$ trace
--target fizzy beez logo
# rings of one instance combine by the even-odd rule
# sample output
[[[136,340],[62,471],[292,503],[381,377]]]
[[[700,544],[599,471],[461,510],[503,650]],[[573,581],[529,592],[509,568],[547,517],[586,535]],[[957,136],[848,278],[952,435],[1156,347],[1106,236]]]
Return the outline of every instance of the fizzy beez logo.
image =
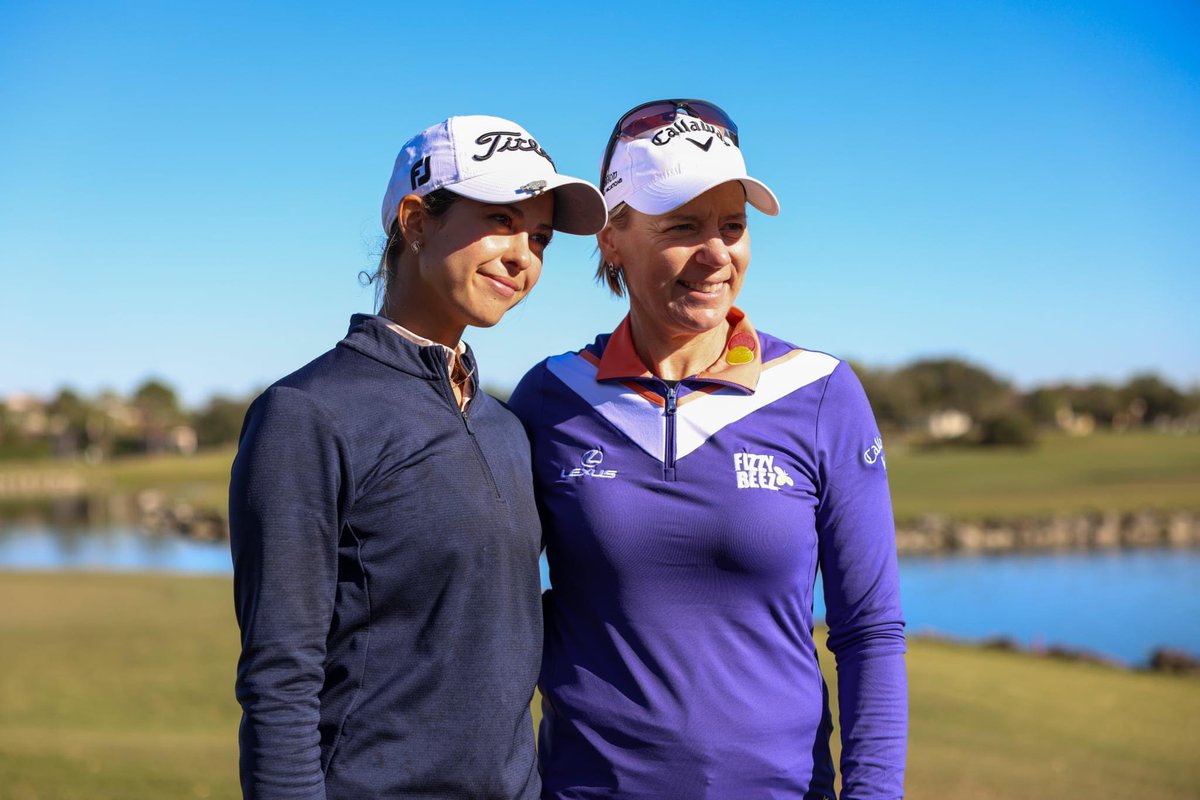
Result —
[[[598,449],[591,449],[584,452],[580,460],[580,466],[569,470],[565,469],[561,470],[561,478],[589,478],[612,479],[617,477],[617,470],[599,468],[604,459],[604,454]]]
[[[554,167],[554,162],[534,138],[522,136],[520,131],[494,131],[481,134],[474,142],[487,148],[483,155],[477,154],[472,156],[473,160],[480,161],[486,161],[497,153],[526,151],[534,153],[544,158]]]
[[[783,468],[774,464],[774,456],[754,454],[745,452],[733,453],[734,466],[738,489],[764,489],[779,492],[781,488],[794,485],[794,481]]]

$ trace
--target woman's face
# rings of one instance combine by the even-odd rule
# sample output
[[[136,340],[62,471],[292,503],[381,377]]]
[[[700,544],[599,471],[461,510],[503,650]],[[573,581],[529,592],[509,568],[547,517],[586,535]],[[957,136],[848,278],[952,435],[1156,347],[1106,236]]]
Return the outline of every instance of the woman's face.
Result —
[[[552,237],[553,195],[548,193],[518,203],[498,205],[487,204],[465,198],[456,202],[439,218],[425,220],[426,227],[417,261],[417,280],[407,286],[404,302],[420,333],[443,343],[456,341],[466,326],[490,327],[530,292],[540,276],[544,252]]]
[[[608,227],[600,237],[606,260],[623,267],[631,312],[639,323],[672,338],[706,332],[723,323],[739,293],[750,258],[750,235],[746,227],[746,193],[737,180],[716,186],[673,211],[654,217],[629,208],[630,222],[622,229]],[[612,250],[605,247],[606,238]]]
[[[739,292],[750,260],[750,240],[746,224],[746,199],[742,185],[733,180],[709,190],[688,203],[664,215],[652,216],[629,209],[630,221],[622,230],[611,226],[601,233],[601,246],[605,259],[622,267],[630,298],[631,312],[641,326],[650,327],[671,338],[703,333],[723,324]]]

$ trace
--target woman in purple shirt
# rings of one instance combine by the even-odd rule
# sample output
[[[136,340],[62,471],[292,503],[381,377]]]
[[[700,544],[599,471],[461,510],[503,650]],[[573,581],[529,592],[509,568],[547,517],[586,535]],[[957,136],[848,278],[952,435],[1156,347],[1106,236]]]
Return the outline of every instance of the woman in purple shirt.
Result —
[[[828,744],[833,724],[813,636],[813,593],[818,568],[822,572],[831,647],[838,661],[843,798],[897,798],[902,796],[907,727],[903,624],[883,445],[863,390],[848,365],[829,355],[800,348],[757,330],[734,304],[750,262],[747,204],[773,216],[780,205],[766,185],[747,175],[734,123],[719,107],[698,100],[667,100],[644,104],[621,116],[608,143],[600,175],[611,222],[598,234],[601,264],[596,276],[631,304],[625,321],[581,350],[548,359],[529,372],[509,401],[532,437],[534,474],[553,586],[545,597],[545,648],[539,684],[544,698],[540,745],[545,798],[833,798],[836,773]],[[822,298],[801,295],[799,308]]]

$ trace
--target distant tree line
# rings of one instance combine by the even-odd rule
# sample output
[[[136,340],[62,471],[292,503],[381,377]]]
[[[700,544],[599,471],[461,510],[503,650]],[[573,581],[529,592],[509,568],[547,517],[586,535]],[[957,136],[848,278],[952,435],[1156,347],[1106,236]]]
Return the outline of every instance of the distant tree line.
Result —
[[[881,427],[891,433],[902,433],[913,442],[930,446],[963,445],[1027,445],[1034,442],[1039,430],[1057,428],[1081,435],[1100,429],[1119,430],[1148,427],[1194,433],[1200,432],[1200,386],[1183,390],[1152,374],[1137,375],[1126,383],[1048,384],[1023,392],[977,365],[956,358],[922,359],[895,369],[881,369],[855,364]],[[247,407],[257,392],[241,398],[217,394],[195,409],[184,408],[175,390],[165,381],[150,378],[125,397],[109,390],[89,397],[65,387],[48,399],[18,396],[0,399],[0,459],[47,457],[104,460],[118,455],[184,452],[236,444]],[[487,385],[486,392],[505,399],[507,390]]]
[[[142,382],[128,397],[108,390],[89,397],[69,388],[63,388],[48,399],[11,396],[0,401],[0,459],[41,457],[78,458],[99,461],[119,455],[173,452],[193,453],[198,449],[228,445],[237,441],[245,414],[253,395],[244,398],[216,394],[196,409],[185,409],[173,387],[158,378]]]
[[[1084,384],[1060,383],[1042,385],[1023,393],[1010,383],[961,358],[922,359],[896,369],[879,369],[855,365],[881,427],[910,434],[919,441],[984,445],[1020,445],[1033,443],[1039,430],[1057,428],[1083,436],[1097,429],[1120,430],[1148,427],[1194,433],[1200,430],[1200,386],[1183,391],[1154,374],[1140,374],[1123,384],[1096,382]]]

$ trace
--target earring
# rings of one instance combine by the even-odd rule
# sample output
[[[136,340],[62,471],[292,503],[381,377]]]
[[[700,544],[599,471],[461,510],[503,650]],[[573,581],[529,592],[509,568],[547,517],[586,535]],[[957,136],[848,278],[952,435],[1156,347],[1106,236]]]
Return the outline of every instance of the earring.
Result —
[[[606,270],[611,277],[615,278],[620,275],[620,268],[612,262],[607,262],[605,266]]]
[[[421,243],[418,241],[413,241],[411,244],[411,249],[415,254],[419,254],[421,249]]]

